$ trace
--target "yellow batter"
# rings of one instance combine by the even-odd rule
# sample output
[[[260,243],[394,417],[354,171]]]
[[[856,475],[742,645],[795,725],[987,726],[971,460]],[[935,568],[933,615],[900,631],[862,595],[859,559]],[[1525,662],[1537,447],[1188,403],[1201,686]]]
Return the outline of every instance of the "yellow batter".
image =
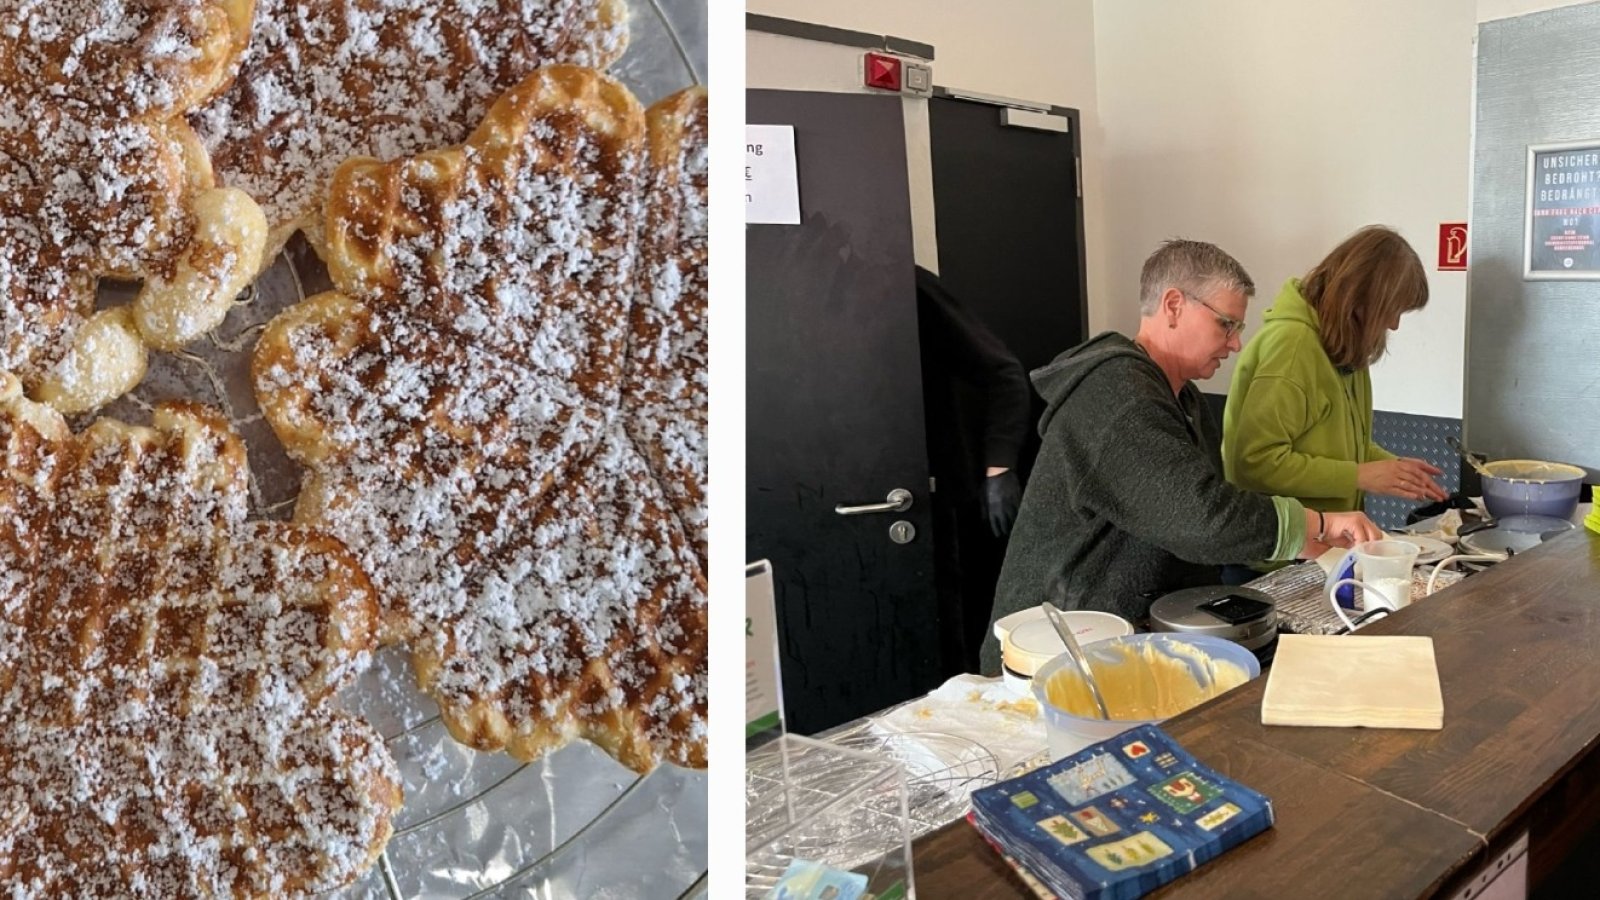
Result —
[[[1183,712],[1248,680],[1247,672],[1232,662],[1216,660],[1192,645],[1174,642],[1162,645],[1116,643],[1090,651],[1090,667],[1112,719],[1127,720],[1161,719]],[[1089,718],[1099,718],[1092,695],[1078,673],[1068,666],[1052,674],[1044,689],[1050,704],[1071,714]],[[1117,657],[1108,663],[1094,657],[1108,653]],[[1200,679],[1195,678],[1194,668],[1201,670]]]

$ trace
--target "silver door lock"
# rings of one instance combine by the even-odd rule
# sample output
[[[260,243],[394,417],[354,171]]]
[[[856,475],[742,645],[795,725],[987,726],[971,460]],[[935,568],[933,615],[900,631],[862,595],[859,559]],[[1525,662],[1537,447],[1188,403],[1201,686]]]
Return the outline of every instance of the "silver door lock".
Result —
[[[889,535],[892,541],[898,544],[905,544],[910,542],[915,538],[916,532],[914,525],[907,520],[900,520],[893,523],[889,528]]]

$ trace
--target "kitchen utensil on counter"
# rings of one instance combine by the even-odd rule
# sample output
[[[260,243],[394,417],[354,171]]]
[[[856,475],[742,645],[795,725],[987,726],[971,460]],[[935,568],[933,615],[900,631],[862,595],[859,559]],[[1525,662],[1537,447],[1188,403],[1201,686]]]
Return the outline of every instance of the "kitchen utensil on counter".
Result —
[[[1079,679],[1074,662],[1065,653],[1041,668],[1035,676],[1031,690],[1045,720],[1047,738],[1052,758],[1057,758],[1137,726],[1163,720],[1261,675],[1260,664],[1251,652],[1235,642],[1209,635],[1169,633],[1141,633],[1099,641],[1085,648],[1085,659],[1111,680],[1102,679],[1101,688],[1111,685],[1116,711],[1138,707],[1137,700],[1155,697],[1165,698],[1169,707],[1156,716],[1106,719],[1080,714],[1081,703],[1069,705],[1060,703]]]
[[[1039,668],[1065,651],[1065,646],[1041,607],[1031,607],[998,619],[992,628],[1002,650],[1002,680],[1007,687],[1020,696],[1027,697],[1032,677]],[[1132,622],[1108,612],[1085,610],[1071,610],[1062,613],[1081,647],[1109,638],[1134,633]]]
[[[1481,475],[1488,476],[1490,472],[1486,471],[1487,459],[1484,455],[1471,452],[1465,449],[1460,440],[1453,435],[1448,435],[1445,439],[1446,443],[1473,467]]]
[[[1071,626],[1064,618],[1061,612],[1048,602],[1041,605],[1048,620],[1059,636],[1100,713],[1102,718],[1107,719],[1111,717],[1091,669],[1073,633]]]
[[[1152,604],[1149,615],[1151,631],[1209,635],[1233,641],[1253,652],[1262,663],[1270,661],[1278,634],[1278,619],[1274,599],[1266,593],[1243,586],[1203,586],[1180,590],[1161,597]]]
[[[1488,512],[1496,518],[1520,515],[1548,516],[1565,520],[1571,518],[1576,511],[1586,473],[1584,469],[1567,464],[1535,460],[1500,460],[1486,464],[1481,470],[1483,499]]]

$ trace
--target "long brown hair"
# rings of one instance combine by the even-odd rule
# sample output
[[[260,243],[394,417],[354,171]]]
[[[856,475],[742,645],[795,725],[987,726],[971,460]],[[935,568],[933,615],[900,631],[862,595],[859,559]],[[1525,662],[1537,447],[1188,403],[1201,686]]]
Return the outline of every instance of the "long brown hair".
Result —
[[[1345,370],[1368,367],[1384,355],[1389,322],[1402,313],[1425,307],[1428,299],[1428,287],[1424,267],[1414,250],[1397,232],[1383,225],[1365,226],[1344,240],[1304,277],[1300,293],[1317,312],[1322,345],[1335,366]]]

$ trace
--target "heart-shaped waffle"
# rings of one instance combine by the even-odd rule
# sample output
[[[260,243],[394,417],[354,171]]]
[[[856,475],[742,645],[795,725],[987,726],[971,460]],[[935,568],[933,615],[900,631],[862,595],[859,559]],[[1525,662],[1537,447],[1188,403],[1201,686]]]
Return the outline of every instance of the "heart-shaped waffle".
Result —
[[[330,698],[369,662],[379,627],[378,598],[356,562],[334,539],[287,523],[246,522],[245,448],[216,412],[189,403],[159,406],[150,429],[103,418],[74,436],[56,411],[23,398],[19,379],[0,372],[0,511],[0,750],[0,895],[30,897],[296,897],[348,883],[372,864],[388,839],[400,799],[398,774],[381,738],[361,720],[333,708]]]
[[[322,201],[334,170],[349,157],[367,156],[394,159],[463,141],[496,97],[540,64],[571,63],[603,68],[619,57],[626,43],[626,7],[619,0],[258,0],[256,27],[233,87],[192,117],[225,183],[242,189],[262,203],[270,226],[267,259],[273,256],[296,230],[304,229],[320,253]]]
[[[289,453],[310,468],[295,520],[334,533],[358,556],[384,597],[388,637],[410,641],[421,686],[435,697],[458,740],[529,759],[582,735],[638,770],[662,760],[704,766],[706,689],[704,516],[705,100],[700,90],[664,100],[649,120],[626,89],[593,70],[558,65],[534,72],[497,101],[465,145],[388,163],[355,159],[338,170],[327,201],[329,267],[338,290],[311,298],[273,319],[258,344],[254,366],[258,400]]]
[[[144,376],[147,347],[173,350],[214,328],[260,266],[267,226],[258,206],[239,190],[214,188],[209,159],[184,114],[223,87],[249,33],[251,0],[172,0],[166,3],[65,0],[49,2],[0,2],[0,259],[0,367],[18,374],[30,395],[69,413],[92,409],[131,389]],[[129,306],[95,311],[98,278],[145,279],[140,294]]]

